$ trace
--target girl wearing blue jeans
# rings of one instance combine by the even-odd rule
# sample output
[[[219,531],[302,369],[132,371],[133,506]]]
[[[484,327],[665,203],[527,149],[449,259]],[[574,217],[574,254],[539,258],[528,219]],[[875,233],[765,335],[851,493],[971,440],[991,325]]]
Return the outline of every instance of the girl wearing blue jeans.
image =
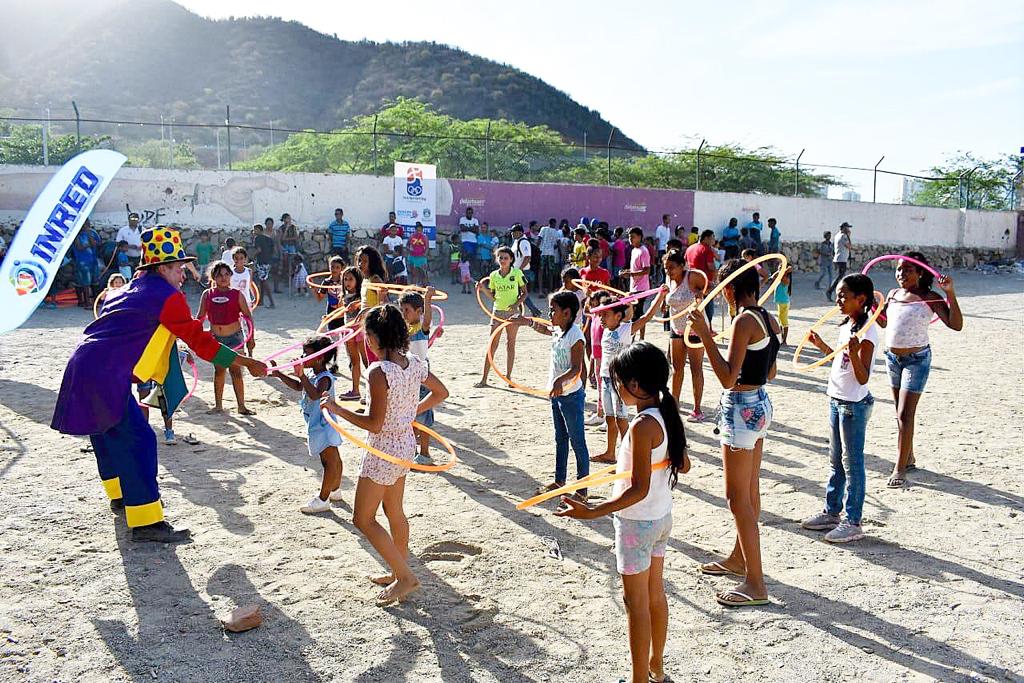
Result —
[[[870,278],[860,273],[842,278],[837,291],[837,306],[846,317],[840,325],[837,343],[840,347],[848,342],[848,347],[833,359],[827,392],[830,400],[830,437],[829,446],[832,471],[826,489],[826,508],[820,513],[802,521],[804,529],[828,531],[824,540],[835,543],[851,542],[864,538],[861,523],[866,481],[864,449],[866,427],[875,401],[866,386],[873,368],[879,335],[877,326],[869,327],[858,337],[867,321],[874,296],[874,287]],[[807,339],[823,353],[829,354],[834,351],[817,333],[811,332]],[[843,508],[844,488],[846,495],[846,518],[841,520],[840,513]]]
[[[916,469],[913,441],[917,405],[923,392],[930,372],[931,352],[928,335],[932,314],[936,315],[947,327],[955,331],[963,330],[963,319],[955,293],[953,280],[947,276],[939,277],[937,284],[946,295],[946,300],[933,290],[934,276],[929,272],[908,261],[900,260],[895,271],[898,288],[889,291],[886,299],[884,315],[879,322],[886,329],[886,363],[897,413],[898,431],[898,457],[887,486],[891,488],[901,488],[906,482],[906,472]],[[903,255],[927,264],[923,253],[910,251]]]
[[[563,487],[566,483],[568,454],[570,442],[575,455],[577,478],[583,478],[589,474],[589,458],[584,429],[585,390],[582,380],[585,355],[585,341],[582,331],[575,323],[580,307],[579,299],[574,292],[560,291],[551,295],[549,301],[551,316],[551,326],[525,318],[521,319],[536,331],[552,337],[552,345],[549,380],[549,394],[555,431],[556,451],[556,468],[554,481],[540,489],[540,493]],[[586,500],[586,489],[580,489],[575,495],[582,500]]]

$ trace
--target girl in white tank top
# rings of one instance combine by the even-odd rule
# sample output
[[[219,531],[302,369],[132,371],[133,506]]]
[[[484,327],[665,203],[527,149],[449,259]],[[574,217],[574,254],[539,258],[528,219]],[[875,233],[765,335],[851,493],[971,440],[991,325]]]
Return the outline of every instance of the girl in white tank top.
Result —
[[[617,453],[616,473],[631,474],[615,482],[612,498],[596,506],[574,498],[565,498],[556,515],[591,519],[614,513],[616,565],[622,578],[629,626],[637,630],[629,634],[630,648],[637,647],[632,659],[643,669],[633,671],[633,680],[663,680],[666,676],[662,663],[663,647],[667,634],[667,610],[651,611],[650,604],[666,604],[663,581],[651,580],[662,575],[665,551],[672,527],[672,489],[678,472],[688,472],[690,464],[686,454],[686,439],[677,404],[668,388],[669,366],[665,353],[648,342],[640,341],[615,354],[610,367],[616,390],[623,402],[636,408],[639,414],[632,420]],[[640,624],[651,625],[641,632]]]
[[[963,330],[963,320],[951,278],[942,275],[936,282],[932,273],[907,260],[898,260],[895,274],[898,288],[890,291],[886,299],[885,318],[879,318],[879,324],[886,328],[886,362],[898,420],[898,455],[888,484],[889,488],[900,488],[906,483],[907,472],[916,469],[913,440],[917,406],[930,374],[931,350],[929,343],[929,328],[933,314],[949,328],[955,331]],[[906,252],[905,256],[927,264],[926,258],[920,252]],[[945,294],[945,302],[932,288],[934,282]]]

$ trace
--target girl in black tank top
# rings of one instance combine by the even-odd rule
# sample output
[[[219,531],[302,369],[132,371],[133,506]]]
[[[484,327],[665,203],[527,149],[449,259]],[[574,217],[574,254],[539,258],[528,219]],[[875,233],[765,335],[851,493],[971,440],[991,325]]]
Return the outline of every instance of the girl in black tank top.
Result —
[[[756,269],[749,268],[736,276],[724,290],[727,301],[741,311],[732,321],[727,357],[723,357],[714,340],[703,312],[695,311],[690,315],[692,331],[700,337],[707,352],[709,363],[723,387],[719,424],[727,499],[736,524],[737,534],[733,550],[727,558],[701,565],[700,572],[711,575],[737,575],[745,578],[739,585],[716,596],[717,602],[728,607],[748,607],[768,604],[761,559],[758,522],[760,512],[759,475],[764,440],[771,422],[773,409],[764,385],[775,376],[776,355],[780,346],[778,323],[757,303],[760,282]],[[744,261],[733,258],[719,270],[719,277],[724,280],[748,264]]]

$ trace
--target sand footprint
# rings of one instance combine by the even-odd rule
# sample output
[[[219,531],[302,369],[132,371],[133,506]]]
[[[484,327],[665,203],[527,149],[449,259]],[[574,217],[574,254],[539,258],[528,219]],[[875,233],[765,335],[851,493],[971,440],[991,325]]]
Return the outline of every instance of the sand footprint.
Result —
[[[454,541],[448,541],[431,544],[424,549],[420,554],[420,559],[425,562],[434,561],[459,562],[468,557],[480,555],[482,551],[481,547]]]

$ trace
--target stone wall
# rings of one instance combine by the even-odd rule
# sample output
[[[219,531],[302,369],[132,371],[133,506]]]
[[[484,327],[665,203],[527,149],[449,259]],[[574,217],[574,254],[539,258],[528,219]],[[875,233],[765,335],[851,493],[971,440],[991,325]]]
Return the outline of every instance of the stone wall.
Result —
[[[954,269],[970,269],[980,263],[1005,258],[1004,250],[985,248],[973,248],[925,247],[901,244],[860,244],[854,243],[852,266],[859,271],[865,263],[878,256],[889,254],[899,254],[911,251],[917,251],[925,255],[928,262],[941,272]],[[782,245],[782,251],[797,272],[817,272],[819,268],[816,253],[819,242],[798,242],[788,243],[784,241]],[[893,269],[896,262],[886,262],[878,264],[879,269]]]

